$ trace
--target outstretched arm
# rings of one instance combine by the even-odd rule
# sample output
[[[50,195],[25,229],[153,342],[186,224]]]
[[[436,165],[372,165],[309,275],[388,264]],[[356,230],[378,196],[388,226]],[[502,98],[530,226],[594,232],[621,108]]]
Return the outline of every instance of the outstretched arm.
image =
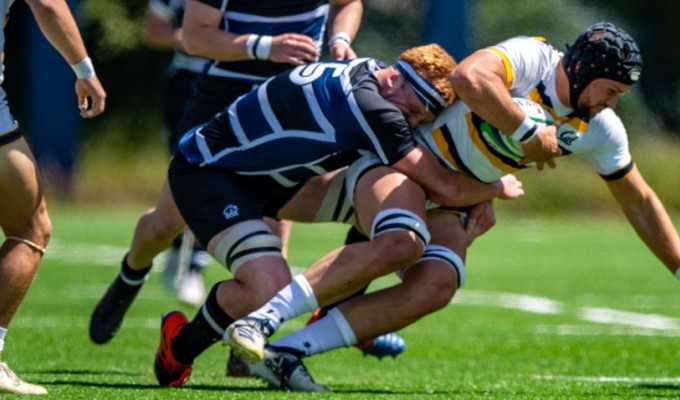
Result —
[[[680,267],[680,238],[665,208],[655,193],[647,184],[636,167],[626,177],[613,181],[607,181],[609,189],[621,207],[628,220],[644,243],[667,268],[672,273],[678,275]]]
[[[81,36],[67,3],[63,0],[26,0],[43,34],[51,44],[73,68],[77,76],[75,87],[78,98],[78,104],[81,116],[88,118],[99,115],[104,111],[106,94],[98,79],[95,75],[94,69],[88,56]],[[88,98],[92,105],[88,106]]]

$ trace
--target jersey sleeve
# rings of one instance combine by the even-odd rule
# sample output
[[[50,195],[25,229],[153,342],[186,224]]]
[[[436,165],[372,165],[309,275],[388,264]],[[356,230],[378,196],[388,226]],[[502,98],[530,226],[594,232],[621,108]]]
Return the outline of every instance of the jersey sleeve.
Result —
[[[527,37],[523,36],[509,39],[486,49],[499,57],[504,64],[507,78],[506,82],[506,86],[515,97],[526,97],[552,70],[554,64],[552,62],[553,57],[558,56],[557,52],[542,38],[538,37]]]
[[[173,21],[175,13],[167,0],[149,0],[148,5],[148,12],[157,16],[162,19],[166,21]]]
[[[415,148],[417,144],[413,132],[401,111],[382,97],[377,90],[363,86],[355,91],[355,98],[366,122],[365,133],[372,142],[376,153],[386,165],[390,165],[398,161]]]
[[[622,122],[612,109],[605,109],[590,121],[588,128],[583,136],[584,151],[578,153],[580,157],[585,159],[592,163],[597,171],[603,178],[608,179],[611,177],[624,176],[620,173],[631,167],[632,159],[629,148],[626,130]]]

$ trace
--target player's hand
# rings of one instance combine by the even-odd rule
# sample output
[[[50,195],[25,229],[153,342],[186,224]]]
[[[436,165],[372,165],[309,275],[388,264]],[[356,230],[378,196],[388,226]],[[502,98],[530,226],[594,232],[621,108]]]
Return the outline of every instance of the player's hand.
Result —
[[[92,118],[97,116],[105,110],[106,94],[98,78],[96,76],[86,79],[77,79],[75,85],[75,90],[78,97],[78,107],[82,118]]]
[[[353,49],[346,43],[342,41],[337,41],[330,49],[332,60],[351,60],[357,58],[357,55]]]
[[[539,170],[543,170],[543,164],[547,163],[549,166],[554,167],[554,158],[562,155],[562,150],[559,148],[557,140],[557,131],[559,124],[543,126],[538,128],[536,136],[528,142],[522,145],[524,154],[524,158],[519,161],[520,165],[525,165],[536,161]]]
[[[466,224],[466,233],[468,246],[478,237],[485,233],[495,225],[496,221],[493,205],[491,201],[487,201],[473,206],[468,214]]]
[[[271,46],[271,50],[269,56],[269,60],[281,63],[286,63],[294,65],[303,65],[316,61],[320,55],[315,43],[309,36],[293,33],[280,34],[282,35],[273,36]]]
[[[522,182],[513,174],[507,174],[494,183],[501,188],[501,193],[497,197],[504,199],[515,199],[520,197],[524,195],[524,191]]]

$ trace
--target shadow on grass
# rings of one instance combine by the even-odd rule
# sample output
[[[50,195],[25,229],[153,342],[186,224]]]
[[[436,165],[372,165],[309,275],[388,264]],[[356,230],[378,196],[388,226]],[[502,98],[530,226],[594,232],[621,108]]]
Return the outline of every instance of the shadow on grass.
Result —
[[[136,390],[149,389],[165,389],[175,391],[189,391],[198,390],[223,392],[224,391],[257,392],[269,390],[260,386],[246,387],[240,386],[218,385],[195,385],[189,384],[182,387],[172,387],[162,386],[155,384],[133,383],[122,383],[96,382],[72,380],[54,380],[56,381],[42,382],[41,384],[52,386],[71,386],[84,388],[115,389],[132,389]]]

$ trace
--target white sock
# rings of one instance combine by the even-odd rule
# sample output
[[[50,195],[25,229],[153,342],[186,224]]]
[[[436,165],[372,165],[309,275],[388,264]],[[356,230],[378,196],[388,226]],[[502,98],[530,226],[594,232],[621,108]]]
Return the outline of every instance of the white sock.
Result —
[[[275,341],[271,345],[275,347],[282,347],[291,348],[300,351],[306,356],[318,354],[339,348],[353,345],[357,343],[357,339],[352,329],[344,316],[336,307],[328,311],[328,315],[309,325],[304,328]]]
[[[293,278],[292,282],[280,291],[267,303],[259,309],[249,314],[248,317],[252,317],[269,321],[271,325],[275,330],[279,328],[282,323],[303,314],[312,312],[318,308],[318,303],[311,287],[303,275],[298,275]]]
[[[0,360],[2,355],[4,347],[5,339],[7,333],[7,329],[5,328],[1,328],[0,326]]]

